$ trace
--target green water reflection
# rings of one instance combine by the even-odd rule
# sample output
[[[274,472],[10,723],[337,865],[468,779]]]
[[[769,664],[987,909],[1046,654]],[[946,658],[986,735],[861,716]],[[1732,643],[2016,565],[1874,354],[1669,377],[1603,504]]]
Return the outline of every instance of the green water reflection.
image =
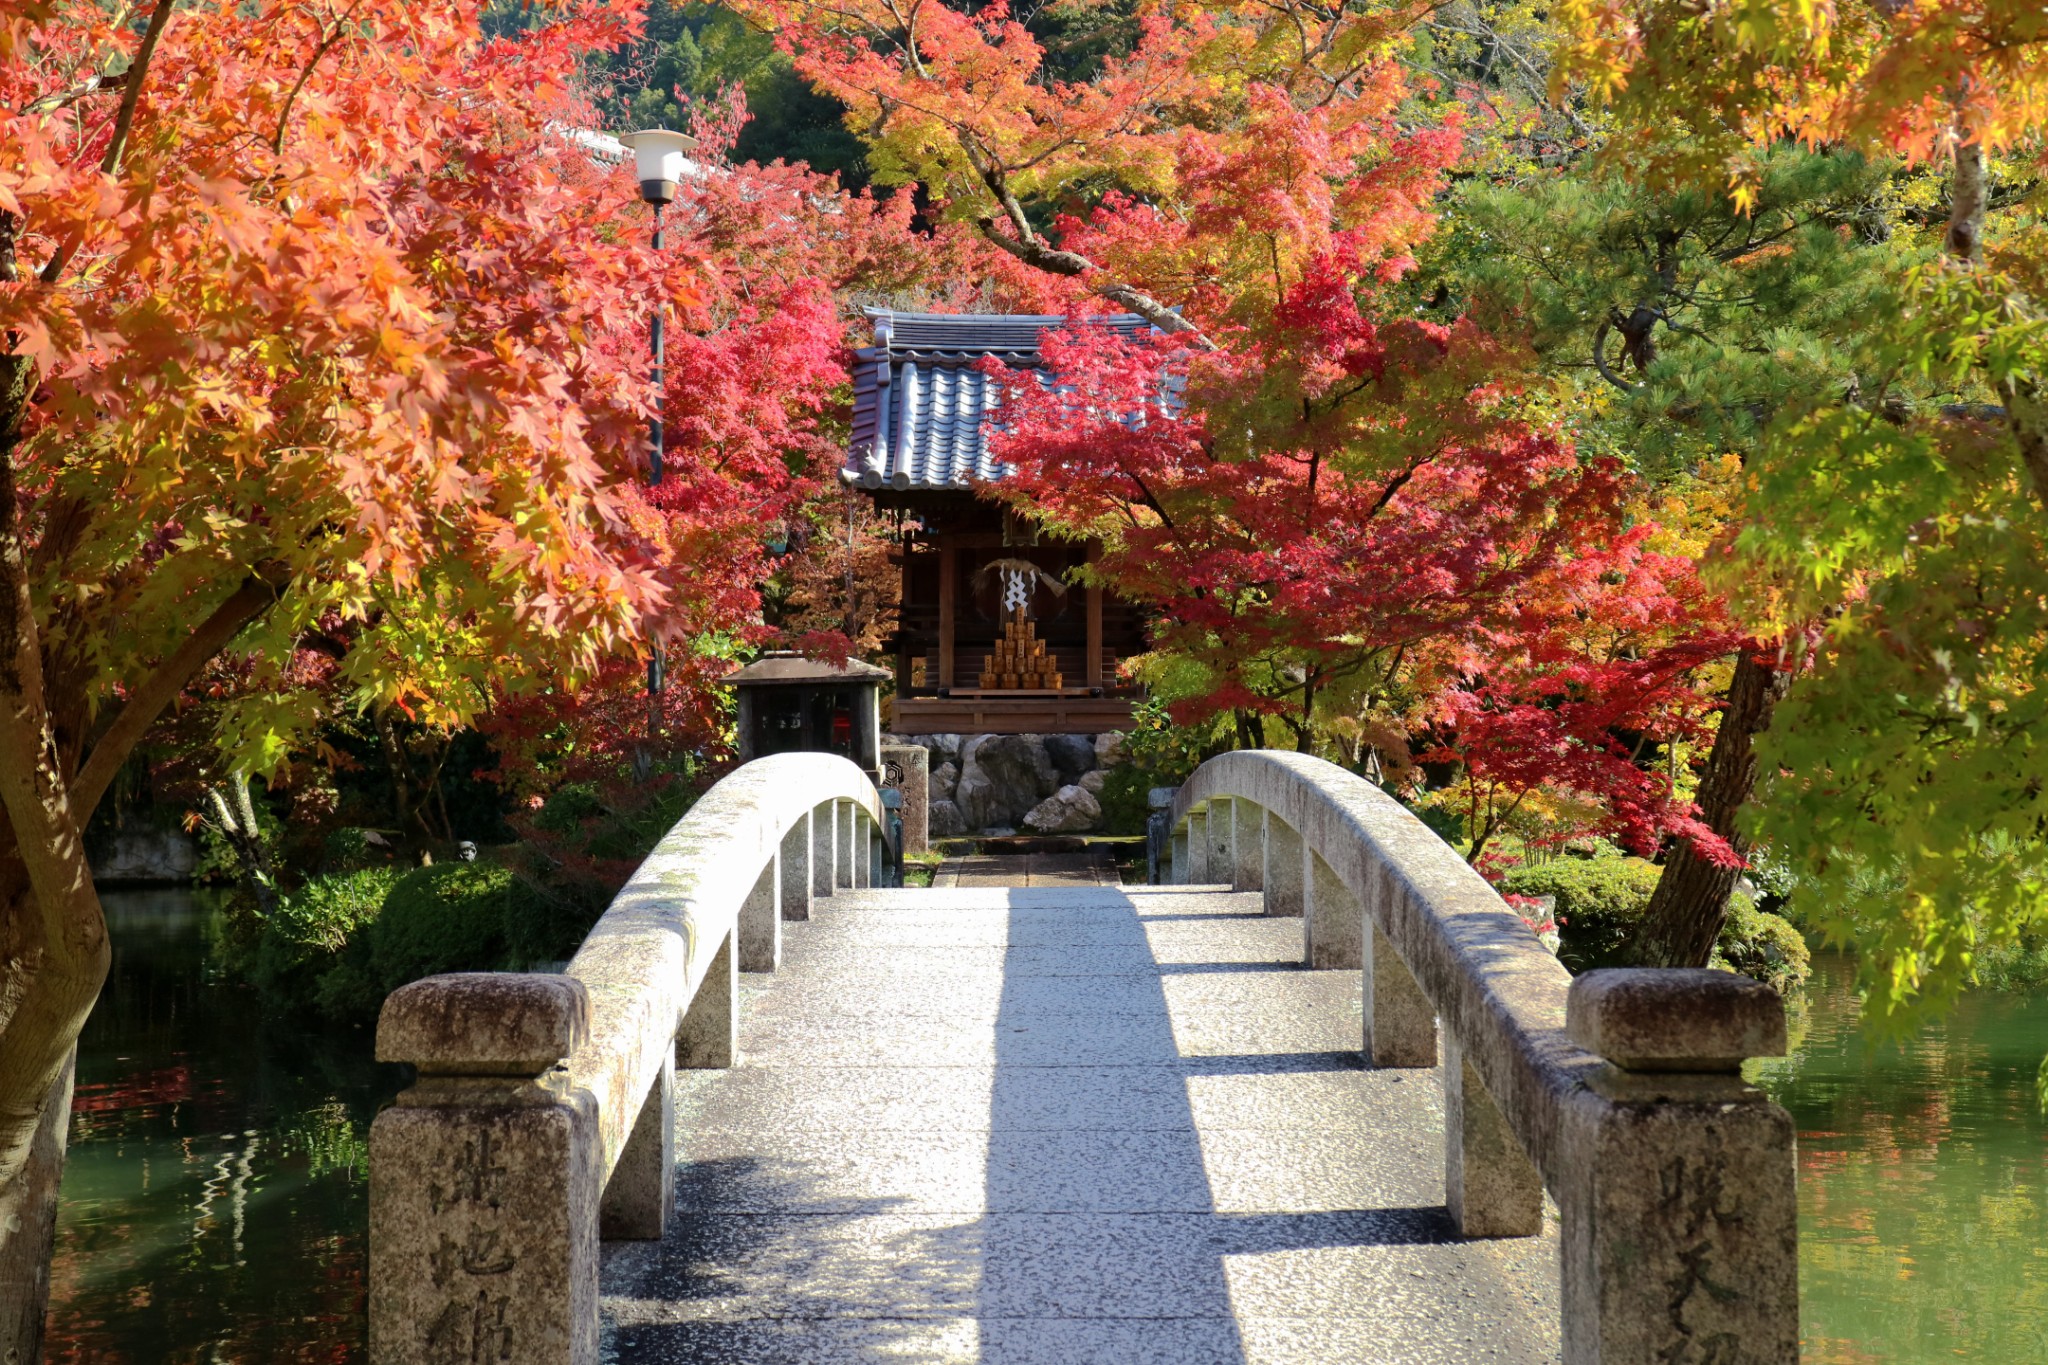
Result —
[[[1810,1365],[1984,1361],[2010,1365],[2048,1361],[2048,1132],[2035,1098],[2035,1072],[2048,1045],[2048,998],[1986,992],[1967,997],[1951,1016],[1902,1049],[1871,1044],[1857,1032],[1852,963],[1838,954],[1817,954],[1805,1035],[1795,1056],[1768,1065],[1760,1081],[1794,1115],[1799,1131],[1804,1359]]]
[[[56,1250],[49,1349],[50,1365],[269,1365],[273,1362],[353,1362],[363,1359],[367,1124],[389,1083],[370,1062],[367,1034],[312,1035],[284,1021],[269,1021],[248,993],[219,983],[208,970],[209,901],[191,892],[107,892],[114,957],[113,974],[81,1040],[79,1078]]]

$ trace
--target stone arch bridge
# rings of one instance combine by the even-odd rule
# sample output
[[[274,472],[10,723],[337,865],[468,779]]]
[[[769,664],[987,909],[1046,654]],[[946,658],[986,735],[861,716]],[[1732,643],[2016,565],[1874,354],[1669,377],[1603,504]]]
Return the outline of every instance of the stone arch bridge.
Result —
[[[747,764],[713,788],[652,853],[561,974],[462,974],[417,981],[390,996],[378,1025],[378,1056],[416,1067],[417,1082],[377,1119],[371,1138],[371,1353],[376,1365],[956,1361],[1193,1365],[1215,1362],[1569,1362],[1573,1365],[1773,1365],[1798,1359],[1793,1137],[1789,1118],[1739,1078],[1742,1059],[1783,1050],[1783,1007],[1767,988],[1720,972],[1601,972],[1573,979],[1453,850],[1373,785],[1317,759],[1260,750],[1212,759],[1177,794],[1169,885],[886,889],[883,811],[868,778],[840,758],[790,753]]]

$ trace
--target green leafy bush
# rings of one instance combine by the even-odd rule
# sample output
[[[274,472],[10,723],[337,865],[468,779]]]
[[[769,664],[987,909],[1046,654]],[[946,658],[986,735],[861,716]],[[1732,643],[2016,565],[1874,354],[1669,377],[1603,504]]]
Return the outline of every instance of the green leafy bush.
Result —
[[[1642,859],[1626,857],[1566,858],[1541,865],[1514,869],[1500,880],[1503,893],[1554,897],[1560,937],[1559,959],[1574,973],[1600,967],[1626,965],[1625,947],[1647,907],[1663,869]],[[1713,964],[1754,977],[1783,992],[1805,981],[1810,971],[1810,955],[1802,934],[1783,917],[1758,909],[1751,898],[1737,893],[1732,899],[1729,913],[1716,947]]]
[[[577,782],[563,785],[548,795],[541,809],[533,818],[534,826],[552,833],[566,833],[576,830],[583,822],[606,812],[608,808],[599,795],[594,783]]]
[[[1729,913],[1716,946],[1713,965],[1722,966],[1771,985],[1782,993],[1804,982],[1811,973],[1810,951],[1804,937],[1791,923],[1779,915],[1759,909],[1751,898],[1739,893],[1732,897]]]
[[[372,842],[372,830],[360,827],[348,826],[331,830],[325,834],[320,847],[320,867],[322,872],[330,875],[344,873],[366,868],[389,868],[395,856],[392,846],[385,842]]]
[[[590,908],[551,892],[505,866],[492,863],[454,863],[405,871],[377,868],[318,878],[288,896],[263,927],[252,976],[259,988],[282,1004],[310,1008],[337,1020],[364,1021],[373,1016],[386,994],[409,981],[440,972],[467,970],[518,970],[571,955],[597,916]]]
[[[671,783],[659,789],[648,799],[629,808],[603,809],[601,818],[586,826],[585,854],[594,859],[630,862],[635,865],[642,861],[693,806],[699,794],[694,787],[681,783]]]
[[[1573,972],[1621,964],[1621,950],[1645,910],[1662,869],[1637,858],[1564,858],[1539,865],[1515,868],[1503,876],[1498,886],[1503,893],[1554,897],[1561,944],[1558,957]]]
[[[282,898],[275,910],[261,922],[248,975],[264,993],[284,1000],[311,1000],[318,979],[350,945],[362,928],[375,920],[400,873],[392,868],[368,868],[315,878]]]
[[[1098,799],[1102,812],[1101,830],[1109,835],[1143,835],[1149,814],[1148,794],[1152,786],[1159,785],[1151,774],[1134,765],[1126,764],[1106,770]]]

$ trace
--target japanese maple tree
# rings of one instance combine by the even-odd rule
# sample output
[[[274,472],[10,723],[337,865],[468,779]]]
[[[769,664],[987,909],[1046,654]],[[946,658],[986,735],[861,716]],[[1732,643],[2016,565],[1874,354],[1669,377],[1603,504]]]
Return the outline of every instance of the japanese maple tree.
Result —
[[[1532,609],[1538,584],[1608,538],[1624,502],[1624,482],[1613,465],[1581,457],[1509,381],[1521,359],[1470,325],[1414,322],[1398,288],[1462,144],[1457,103],[1403,75],[1402,44],[1427,7],[1360,9],[1289,4],[1137,5],[1125,36],[1083,81],[1057,75],[1035,33],[1000,4],[967,9],[858,0],[850,4],[742,5],[759,23],[778,27],[803,72],[850,107],[878,180],[917,183],[957,231],[972,232],[1061,285],[1062,313],[1130,310],[1155,326],[1156,344],[1085,325],[1046,342],[1044,372],[1014,381],[991,441],[1013,471],[995,493],[1061,532],[1104,542],[1093,574],[1155,610],[1159,649],[1198,675],[1176,707],[1182,719],[1232,716],[1240,743],[1262,743],[1271,716],[1306,750],[1329,739],[1329,697],[1422,727],[1447,691],[1484,684],[1490,629]],[[1665,782],[1650,827],[1682,816]],[[1619,723],[1628,709],[1607,698],[1600,713]]]
[[[631,182],[561,135],[587,115],[574,87],[579,53],[630,37],[633,4],[571,3],[517,40],[484,41],[472,7],[442,0],[159,1],[136,26],[112,6],[17,4],[0,17],[0,105],[10,157],[0,171],[0,904],[0,1350],[34,1358],[74,1039],[108,968],[107,938],[80,839],[87,819],[139,738],[210,661],[229,650],[270,674],[221,725],[236,767],[259,771],[289,750],[296,723],[287,673],[297,638],[315,621],[349,623],[332,683],[349,695],[452,723],[478,710],[495,689],[574,684],[718,608],[677,572],[691,517],[726,497],[677,485],[653,505],[642,495],[643,325],[651,302],[694,306],[695,252],[650,255]]]

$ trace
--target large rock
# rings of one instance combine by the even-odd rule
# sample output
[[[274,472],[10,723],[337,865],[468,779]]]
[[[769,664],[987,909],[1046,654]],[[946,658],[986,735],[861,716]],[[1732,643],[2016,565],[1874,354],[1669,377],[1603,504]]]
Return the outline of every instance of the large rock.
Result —
[[[1076,785],[1090,793],[1099,796],[1106,782],[1107,773],[1099,768],[1083,774]]]
[[[1040,737],[1029,735],[983,735],[972,738],[962,746],[961,767],[953,798],[969,828],[979,830],[1013,824],[1061,786],[1060,779]]]
[[[952,800],[960,773],[958,766],[950,762],[946,762],[933,769],[930,775],[930,793],[933,800]]]
[[[933,765],[949,762],[957,763],[961,760],[962,737],[957,734],[936,734],[922,737],[920,741],[931,751]]]
[[[1069,784],[1060,788],[1024,816],[1024,824],[1037,831],[1045,834],[1077,832],[1091,829],[1101,820],[1102,810],[1094,795],[1079,785]]]
[[[1047,736],[1044,742],[1045,749],[1059,776],[1062,785],[1076,783],[1081,776],[1097,766],[1095,744],[1088,736],[1059,734]]]
[[[1098,734],[1093,739],[1095,758],[1095,766],[1106,769],[1115,766],[1124,760],[1123,748],[1125,736],[1120,732],[1111,731]]]
[[[928,812],[929,836],[934,839],[961,835],[967,832],[967,825],[958,806],[951,799],[934,799],[929,803]]]
[[[955,806],[966,829],[983,829],[1001,823],[1010,817],[1010,807],[994,781],[971,762],[958,779],[950,804]]]

